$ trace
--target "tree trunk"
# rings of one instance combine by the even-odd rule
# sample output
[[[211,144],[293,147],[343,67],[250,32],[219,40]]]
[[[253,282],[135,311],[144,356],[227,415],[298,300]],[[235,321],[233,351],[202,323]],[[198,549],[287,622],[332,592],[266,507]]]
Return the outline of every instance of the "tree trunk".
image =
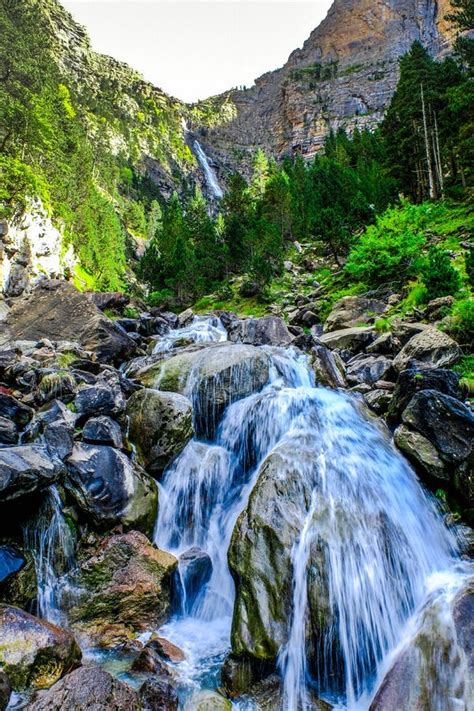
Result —
[[[421,97],[422,105],[423,125],[425,146],[426,160],[428,172],[429,188],[429,195],[431,199],[435,199],[438,197],[437,193],[436,182],[433,170],[433,166],[431,152],[429,138],[425,103],[423,86],[421,83]]]

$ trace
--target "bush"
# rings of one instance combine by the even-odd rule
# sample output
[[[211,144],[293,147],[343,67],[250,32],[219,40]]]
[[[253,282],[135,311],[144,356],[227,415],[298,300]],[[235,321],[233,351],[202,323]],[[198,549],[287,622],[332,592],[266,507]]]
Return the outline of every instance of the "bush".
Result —
[[[427,259],[422,268],[422,275],[426,290],[426,298],[429,300],[444,296],[457,294],[461,286],[461,277],[457,269],[452,266],[448,252],[434,246],[430,248]]]
[[[470,286],[474,287],[474,248],[470,247],[469,251],[465,258],[465,264],[466,272]]]
[[[471,346],[474,344],[474,301],[471,297],[457,302],[454,306],[451,315],[448,320],[447,325],[447,329],[451,335],[464,345]]]

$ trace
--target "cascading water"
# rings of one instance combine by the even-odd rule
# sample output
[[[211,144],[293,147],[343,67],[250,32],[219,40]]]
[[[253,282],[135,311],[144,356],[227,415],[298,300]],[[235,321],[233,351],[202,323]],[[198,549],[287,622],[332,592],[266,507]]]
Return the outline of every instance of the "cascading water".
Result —
[[[222,199],[224,194],[220,186],[215,173],[209,162],[206,154],[198,141],[196,139],[193,144],[193,145],[196,156],[204,173],[207,185],[214,199],[218,200]]]
[[[62,502],[57,488],[54,484],[49,490],[37,514],[24,528],[25,547],[30,551],[33,557],[37,582],[37,594],[38,616],[56,624],[64,623],[63,598],[67,591],[67,574],[73,570],[75,564],[74,549],[74,538],[62,511]]]
[[[170,350],[176,345],[180,343],[192,342],[196,343],[215,342],[224,342],[227,338],[227,333],[222,323],[218,317],[205,318],[203,317],[194,317],[193,322],[185,327],[171,330],[167,335],[158,339],[156,344],[153,349],[153,354],[164,353]]]
[[[283,711],[306,711],[312,708],[312,691],[347,709],[366,709],[383,660],[398,644],[410,616],[426,597],[428,582],[436,573],[452,569],[460,554],[456,534],[446,528],[431,498],[425,494],[410,467],[391,445],[385,433],[367,418],[356,400],[347,395],[316,387],[305,356],[293,350],[265,349],[271,360],[270,380],[263,390],[227,406],[215,432],[212,427],[205,441],[192,440],[165,473],[160,489],[160,510],[155,533],[156,544],[178,555],[196,547],[212,561],[212,577],[188,597],[185,572],[182,568],[182,597],[179,613],[160,631],[185,650],[187,660],[180,665],[181,680],[186,689],[217,686],[220,665],[230,645],[230,630],[235,592],[227,561],[227,552],[236,520],[245,507],[264,460],[278,445],[286,444],[304,486],[311,492],[309,505],[292,552],[293,580],[292,611],[288,621],[288,641],[280,651],[279,662],[283,685]],[[307,657],[309,627],[309,570],[314,549],[323,552],[326,590],[332,617],[309,664]],[[191,376],[187,388],[201,414],[207,409],[210,419],[215,418],[211,391],[201,392]],[[246,371],[236,371],[234,377],[248,378]],[[302,441],[311,455],[302,458]]]

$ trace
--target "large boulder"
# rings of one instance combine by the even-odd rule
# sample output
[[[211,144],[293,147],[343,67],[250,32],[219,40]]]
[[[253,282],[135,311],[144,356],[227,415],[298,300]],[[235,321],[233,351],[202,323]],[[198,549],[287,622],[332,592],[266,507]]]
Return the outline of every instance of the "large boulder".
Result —
[[[72,496],[83,515],[97,527],[105,528],[120,524],[126,527],[151,532],[156,519],[158,497],[156,483],[124,454],[113,447],[77,443],[66,463],[68,472],[65,481],[65,487]]]
[[[159,391],[151,389],[141,389],[132,395],[127,404],[127,413],[129,420],[129,437],[135,445],[140,461],[148,472],[155,475],[159,475],[185,446],[192,437],[194,432],[191,402],[185,397],[177,393]]]
[[[428,439],[418,432],[412,430],[404,425],[400,425],[395,431],[394,436],[394,441],[397,446],[416,467],[421,470],[427,475],[437,480],[449,481],[449,474],[446,469],[446,465],[441,458],[436,448]]]
[[[153,676],[144,682],[140,689],[140,699],[142,703],[142,707],[148,711],[177,711],[178,707],[178,696],[175,688],[169,679],[158,676]]]
[[[422,368],[412,367],[399,373],[397,380],[396,385],[387,415],[387,421],[394,424],[400,421],[403,412],[414,395],[421,390],[435,390],[455,398],[460,397],[459,376],[451,370],[434,368]]]
[[[258,346],[262,345],[279,346],[287,346],[294,340],[294,336],[290,333],[284,322],[281,318],[274,316],[266,316],[258,319],[254,318],[238,319],[231,322],[228,327],[228,332],[229,340],[238,343],[243,343]]]
[[[317,383],[321,385],[333,388],[343,388],[347,386],[347,382],[345,374],[345,366],[338,354],[333,352],[324,346],[319,344],[315,344],[313,351],[312,365],[316,376]]]
[[[350,359],[347,364],[346,373],[348,382],[352,384],[358,384],[365,383],[373,386],[377,381],[382,380],[390,373],[392,366],[392,361],[382,355],[360,354]]]
[[[435,328],[428,328],[413,336],[406,344],[394,359],[394,367],[399,371],[405,370],[411,366],[420,366],[436,368],[441,368],[455,364],[459,359],[461,354],[461,350],[459,346],[451,337]]]
[[[334,305],[324,325],[324,332],[330,332],[366,324],[376,315],[380,315],[388,308],[386,303],[378,299],[361,296],[346,296],[337,301]]]
[[[418,623],[418,629],[413,637],[398,654],[382,682],[370,706],[370,711],[430,711],[434,709],[471,709],[474,696],[474,582],[471,578],[457,594],[452,602],[442,596],[436,598],[424,610]]]
[[[45,446],[37,444],[31,444],[0,449],[0,503],[8,502],[18,498],[26,496],[41,490],[56,482],[64,472],[64,468],[61,462],[57,459],[52,458],[48,450]]]
[[[370,327],[354,327],[325,333],[319,337],[320,343],[332,351],[336,349],[344,351],[348,351],[353,354],[359,353],[362,350],[374,340],[376,332]]]
[[[118,415],[124,411],[126,406],[126,401],[116,374],[110,371],[105,371],[97,380],[94,384],[86,384],[80,387],[75,398],[75,408],[80,416]]]
[[[186,702],[184,706],[184,711],[231,711],[232,707],[231,701],[227,699],[217,692],[208,690],[195,692]]]
[[[103,315],[87,296],[76,290],[70,283],[64,281],[46,280],[38,285],[30,295],[21,297],[11,308],[6,319],[0,323],[0,339],[5,343],[23,340],[36,341],[46,338],[52,341],[65,341],[78,342],[86,349],[93,352],[100,361],[117,361],[130,355],[135,350],[135,343],[120,326]]]
[[[34,413],[31,408],[18,400],[13,395],[0,391],[0,416],[8,419],[15,423],[19,428],[26,426],[31,419]]]
[[[129,685],[122,682],[114,676],[98,666],[84,666],[71,672],[46,692],[40,692],[35,699],[27,706],[27,711],[142,711],[142,706],[137,693]]]
[[[117,422],[109,417],[103,416],[91,417],[85,424],[82,433],[82,437],[83,441],[92,444],[108,445],[120,449],[123,443],[122,434],[120,426]]]
[[[201,348],[191,347],[170,358],[148,366],[138,373],[136,377],[147,387],[184,394],[189,396],[193,403],[195,428],[198,435],[212,438],[223,411],[228,405],[261,389],[268,382],[269,372],[269,357],[266,352],[251,345],[223,343]]]
[[[157,548],[142,534],[135,530],[125,534],[109,536],[84,551],[79,559],[79,587],[84,593],[70,612],[70,618],[74,626],[83,633],[104,645],[116,645],[118,641],[127,641],[140,632],[155,628],[164,622],[170,610],[172,579],[177,566],[177,558]]]
[[[21,690],[28,687],[47,688],[53,684],[78,663],[81,657],[81,652],[73,636],[70,632],[45,621],[41,620],[18,608],[0,604],[0,669],[6,673],[14,690]]]

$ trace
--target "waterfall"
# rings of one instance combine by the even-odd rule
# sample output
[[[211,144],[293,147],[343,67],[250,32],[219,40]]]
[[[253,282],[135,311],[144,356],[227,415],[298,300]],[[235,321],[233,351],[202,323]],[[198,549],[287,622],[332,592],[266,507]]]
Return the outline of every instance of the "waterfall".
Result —
[[[432,576],[452,569],[459,557],[459,544],[455,532],[446,528],[434,500],[423,490],[410,466],[393,447],[386,433],[366,415],[359,401],[349,395],[316,387],[306,356],[296,351],[264,347],[271,360],[270,378],[265,388],[228,406],[208,440],[193,439],[165,473],[160,486],[160,509],[155,531],[155,543],[178,556],[195,547],[212,561],[212,574],[189,599],[183,574],[180,611],[160,632],[184,649],[187,660],[180,665],[181,681],[187,689],[218,686],[220,665],[229,649],[235,589],[227,564],[227,551],[237,518],[246,506],[263,462],[274,448],[286,444],[289,458],[311,497],[292,550],[293,588],[287,643],[281,648],[278,662],[283,684],[283,711],[305,711],[312,708],[311,692],[348,709],[367,709],[376,678],[389,654],[397,647],[411,615],[424,603]],[[333,620],[320,639],[311,639],[309,600],[313,551],[318,549],[325,561],[327,595]],[[199,408],[208,402],[208,418],[215,418],[211,402],[199,395]],[[194,400],[198,384],[190,380],[188,395]],[[307,645],[317,648],[310,665],[307,658]],[[248,378],[248,372],[235,370],[234,378]],[[302,446],[307,447],[310,456],[302,456]]]
[[[220,186],[215,173],[209,162],[208,158],[200,144],[197,140],[194,140],[193,146],[199,163],[204,173],[207,185],[214,199],[218,200],[222,199],[224,194]]]
[[[57,488],[54,484],[49,490],[36,516],[28,522],[24,529],[25,548],[30,551],[33,557],[37,582],[37,595],[38,613],[40,617],[56,624],[64,623],[63,597],[67,589],[66,574],[71,572],[75,564],[74,551],[74,539],[70,528],[63,514],[61,498]]]
[[[166,336],[158,338],[156,344],[153,349],[154,354],[167,352],[177,345],[188,342],[201,343],[210,342],[224,342],[227,338],[227,333],[222,323],[218,317],[207,318],[195,316],[191,324],[185,327],[171,330]]]

